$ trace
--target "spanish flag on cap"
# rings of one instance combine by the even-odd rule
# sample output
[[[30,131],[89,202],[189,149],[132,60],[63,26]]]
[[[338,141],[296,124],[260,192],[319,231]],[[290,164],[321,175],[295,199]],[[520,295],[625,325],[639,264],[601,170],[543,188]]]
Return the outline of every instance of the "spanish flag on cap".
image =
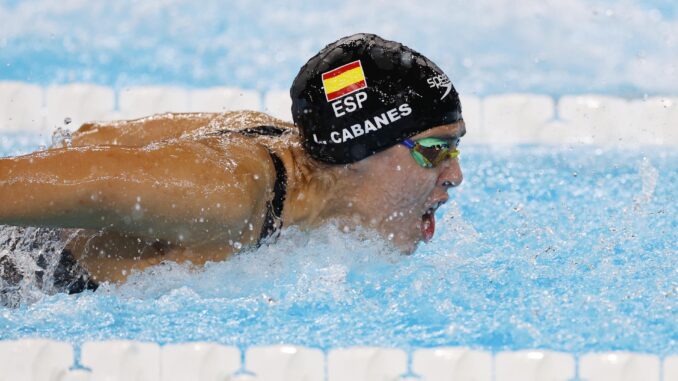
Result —
[[[322,75],[323,85],[326,97],[328,102],[349,94],[353,93],[359,90],[367,87],[364,74],[360,60],[356,60],[340,67],[324,73]]]

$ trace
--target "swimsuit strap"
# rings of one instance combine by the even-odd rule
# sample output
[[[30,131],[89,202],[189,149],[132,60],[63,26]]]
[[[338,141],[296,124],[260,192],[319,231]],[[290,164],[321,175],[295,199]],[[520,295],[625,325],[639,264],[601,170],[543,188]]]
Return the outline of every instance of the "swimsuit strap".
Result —
[[[233,133],[237,133],[247,137],[270,136],[279,137],[288,134],[292,132],[292,130],[288,128],[284,128],[270,125],[259,125],[261,126],[250,127],[238,130],[229,130],[227,129],[215,131],[207,134],[210,135],[223,135]]]
[[[257,246],[259,246],[268,239],[278,235],[283,226],[282,215],[286,195],[287,177],[286,170],[282,161],[277,155],[267,148],[275,169],[276,174],[276,178],[274,186],[274,196],[272,200],[266,202],[266,213]],[[211,134],[222,135],[229,133],[238,133],[244,136],[252,137],[265,136],[270,136],[279,137],[292,132],[289,128],[283,128],[271,125],[258,125],[260,126],[251,127],[238,130],[220,130]]]
[[[274,186],[274,198],[266,203],[266,215],[258,243],[259,245],[268,238],[279,232],[283,225],[282,214],[286,194],[287,176],[286,170],[282,161],[277,155],[267,148],[274,165],[276,173],[276,178]]]
[[[269,125],[259,125],[261,126],[252,127],[239,130],[237,132],[246,136],[281,136],[291,132],[290,128],[283,128],[275,126]]]

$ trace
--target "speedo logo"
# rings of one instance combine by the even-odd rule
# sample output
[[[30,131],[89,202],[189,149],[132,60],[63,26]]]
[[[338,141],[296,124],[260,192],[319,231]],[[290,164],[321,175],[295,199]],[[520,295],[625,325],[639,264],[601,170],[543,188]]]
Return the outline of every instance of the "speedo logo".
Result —
[[[444,94],[442,95],[440,99],[444,98],[451,92],[452,88],[452,84],[446,74],[441,74],[427,79],[427,83],[428,83],[430,88],[444,88],[445,90]]]

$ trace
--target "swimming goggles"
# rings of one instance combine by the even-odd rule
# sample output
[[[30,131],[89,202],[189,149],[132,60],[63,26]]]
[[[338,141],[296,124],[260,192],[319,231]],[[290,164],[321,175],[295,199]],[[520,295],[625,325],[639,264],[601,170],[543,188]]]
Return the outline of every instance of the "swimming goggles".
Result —
[[[416,140],[406,139],[401,143],[411,150],[410,152],[415,161],[421,166],[427,168],[432,168],[437,166],[448,158],[457,158],[461,152],[455,147],[458,143],[458,139],[453,140],[431,137]],[[452,146],[452,142],[455,142],[454,148]]]

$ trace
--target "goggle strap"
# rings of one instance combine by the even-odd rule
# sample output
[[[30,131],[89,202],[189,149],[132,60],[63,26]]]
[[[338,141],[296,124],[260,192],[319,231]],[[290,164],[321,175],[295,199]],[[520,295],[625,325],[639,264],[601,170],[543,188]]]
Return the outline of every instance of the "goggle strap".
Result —
[[[417,144],[413,141],[409,139],[407,139],[402,142],[403,146],[404,144],[407,148],[411,149],[415,147],[416,145]]]

